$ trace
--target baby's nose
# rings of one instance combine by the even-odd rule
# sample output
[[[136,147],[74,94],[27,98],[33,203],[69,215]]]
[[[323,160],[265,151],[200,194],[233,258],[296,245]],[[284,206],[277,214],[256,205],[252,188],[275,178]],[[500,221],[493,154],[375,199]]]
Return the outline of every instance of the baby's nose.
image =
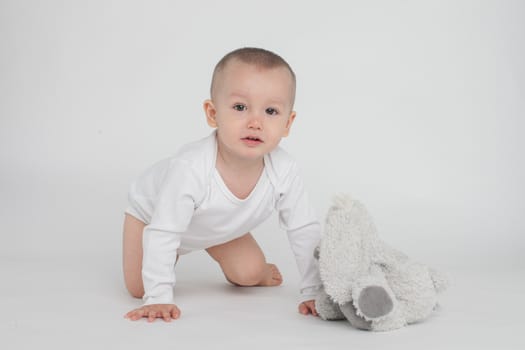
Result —
[[[263,121],[262,123],[263,118],[257,114],[255,115],[250,115],[248,122],[248,128],[251,128],[262,129],[262,127]]]

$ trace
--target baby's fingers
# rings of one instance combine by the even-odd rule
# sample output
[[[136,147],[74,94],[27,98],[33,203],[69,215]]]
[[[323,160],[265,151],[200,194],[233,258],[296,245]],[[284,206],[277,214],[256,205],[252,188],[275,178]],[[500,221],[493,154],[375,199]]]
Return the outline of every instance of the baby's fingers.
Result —
[[[171,311],[171,316],[173,319],[177,319],[179,318],[181,313],[179,309],[175,306]]]
[[[308,314],[308,310],[307,306],[303,303],[302,302],[299,306],[299,312],[304,315],[307,315]]]
[[[145,312],[143,309],[138,309],[128,312],[125,316],[125,318],[129,318],[129,319],[134,321],[139,319],[142,318]]]
[[[148,305],[131,311],[127,313],[124,317],[134,321],[138,320],[142,318],[147,318],[147,322],[154,322],[156,318],[162,318],[164,321],[169,322],[173,319],[178,319],[180,316],[180,311],[176,305],[164,304],[159,304],[157,305]]]
[[[319,316],[319,315],[315,307],[312,307],[311,310],[312,314],[317,317]]]
[[[315,303],[312,301],[305,301],[299,305],[299,311],[301,314],[306,315],[310,314],[310,313],[315,316],[318,316],[318,313],[315,307]]]
[[[163,310],[162,313],[162,318],[167,322],[171,322],[171,316],[169,312]]]
[[[149,322],[153,322],[157,316],[157,311],[153,310],[151,310],[147,313],[148,321]]]

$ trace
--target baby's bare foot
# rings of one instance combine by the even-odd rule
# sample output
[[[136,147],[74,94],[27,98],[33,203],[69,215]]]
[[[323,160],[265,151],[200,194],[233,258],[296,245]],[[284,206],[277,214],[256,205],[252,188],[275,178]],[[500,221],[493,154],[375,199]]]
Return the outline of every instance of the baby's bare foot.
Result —
[[[283,283],[283,279],[279,270],[276,265],[268,263],[267,265],[268,269],[267,275],[263,278],[263,280],[257,285],[262,286],[277,286]]]

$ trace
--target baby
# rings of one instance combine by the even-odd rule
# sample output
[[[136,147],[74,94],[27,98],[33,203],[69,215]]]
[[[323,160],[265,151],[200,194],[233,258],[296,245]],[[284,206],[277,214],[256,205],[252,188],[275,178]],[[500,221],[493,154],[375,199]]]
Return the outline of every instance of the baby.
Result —
[[[215,67],[211,85],[211,98],[203,103],[208,125],[215,129],[208,137],[184,146],[171,158],[158,162],[141,175],[131,186],[124,224],[123,255],[124,275],[127,290],[135,297],[144,299],[144,305],[127,313],[125,317],[135,321],[145,316],[151,322],[160,317],[168,322],[179,317],[181,313],[173,300],[173,288],[175,284],[174,266],[180,256],[195,250],[204,249],[220,266],[227,280],[237,286],[278,286],[283,280],[278,267],[268,262],[250,231],[268,218],[274,210],[278,211],[281,226],[285,229],[301,275],[299,313],[317,315],[314,300],[321,283],[313,253],[320,239],[320,225],[310,205],[294,160],[278,146],[282,138],[287,136],[297,114],[293,110],[295,95],[295,75],[288,63],[272,52],[257,48],[241,48],[225,55]]]

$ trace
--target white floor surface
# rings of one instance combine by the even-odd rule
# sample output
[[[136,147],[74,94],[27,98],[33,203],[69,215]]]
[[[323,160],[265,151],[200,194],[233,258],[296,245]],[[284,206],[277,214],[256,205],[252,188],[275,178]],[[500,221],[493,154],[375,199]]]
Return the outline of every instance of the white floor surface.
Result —
[[[123,314],[142,303],[126,295],[117,258],[95,260],[91,257],[78,257],[69,262],[62,257],[29,259],[0,257],[0,273],[3,282],[0,291],[0,302],[2,313],[0,328],[1,349],[151,349],[159,348],[210,349],[265,349],[269,348],[304,349],[525,349],[525,302],[525,270],[484,271],[448,271],[452,281],[451,287],[441,298],[441,308],[427,321],[395,331],[382,333],[355,330],[347,322],[327,322],[317,318],[303,316],[296,312],[295,291],[296,285],[292,278],[278,288],[239,288],[228,285],[213,266],[196,274],[181,263],[176,291],[176,299],[182,311],[182,318],[169,324],[159,320],[151,325],[145,321],[132,322],[123,318]]]

